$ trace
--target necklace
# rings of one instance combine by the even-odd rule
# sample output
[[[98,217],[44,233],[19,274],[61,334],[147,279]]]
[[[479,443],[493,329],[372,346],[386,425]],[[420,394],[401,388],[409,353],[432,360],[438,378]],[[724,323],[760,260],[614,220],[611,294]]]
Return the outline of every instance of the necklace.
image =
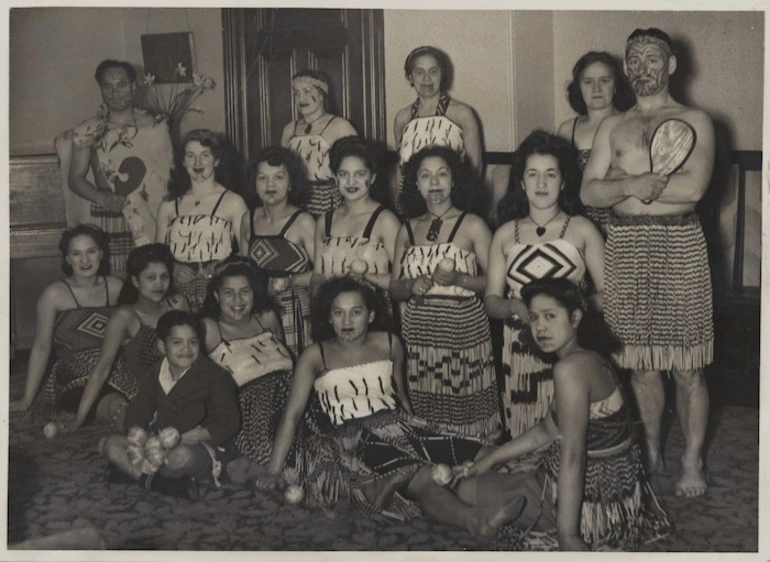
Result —
[[[306,120],[307,126],[304,131],[306,135],[310,134],[312,127],[313,124],[317,121],[322,118],[327,114],[324,112],[319,116],[312,121],[308,122]]]
[[[548,224],[549,224],[557,217],[562,213],[560,209],[555,215],[548,220],[545,224],[541,225],[533,219],[531,215],[529,217],[536,226],[537,224],[536,233],[538,237],[542,237],[546,232],[546,228]]]
[[[445,211],[440,215],[437,215],[429,211],[427,212],[435,217],[431,222],[429,228],[426,239],[431,242],[435,242],[438,238],[441,229],[443,225],[442,217],[454,208],[450,206],[450,208]]]

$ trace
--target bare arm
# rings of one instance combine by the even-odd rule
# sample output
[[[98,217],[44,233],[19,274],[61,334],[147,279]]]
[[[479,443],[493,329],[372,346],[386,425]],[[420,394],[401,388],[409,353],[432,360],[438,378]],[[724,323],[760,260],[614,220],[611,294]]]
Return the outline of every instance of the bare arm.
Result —
[[[413,279],[400,279],[401,273],[401,263],[404,254],[408,246],[408,234],[406,230],[406,226],[402,225],[397,234],[395,245],[393,266],[389,288],[391,298],[398,301],[406,300],[414,294],[416,286],[425,285],[429,287],[431,283],[429,278],[425,276],[421,276]]]
[[[239,237],[239,255],[243,257],[249,257],[249,247],[251,235],[251,215],[248,208],[241,218]]]
[[[589,387],[584,381],[577,362],[568,360],[561,361],[554,366],[554,393],[556,409],[560,423],[560,437],[561,441],[560,462],[557,485],[558,497],[558,505],[556,517],[558,539],[562,550],[578,548],[581,509],[585,484],[586,438],[590,405]]]
[[[384,245],[390,263],[393,264],[394,260],[396,238],[401,223],[391,211],[383,210],[378,218],[376,226],[376,232],[372,234]],[[391,272],[385,272],[377,274],[368,272],[363,275],[364,279],[382,289],[387,290],[389,289],[391,277]]]
[[[470,475],[477,475],[487,472],[497,465],[501,463],[516,459],[526,454],[537,450],[551,443],[557,436],[558,431],[550,414],[538,424],[512,440],[497,448],[487,455],[475,462],[470,470]]]
[[[404,410],[410,414],[413,414],[413,410],[407,394],[406,376],[404,366],[404,353],[403,346],[400,340],[396,335],[392,335],[392,357],[395,380],[397,386],[396,391],[399,400]]]
[[[156,221],[156,243],[165,243],[169,225],[174,207],[172,201],[162,201],[158,209]]]
[[[593,282],[596,292],[590,298],[595,309],[601,311],[603,307],[604,273],[604,257],[605,245],[604,238],[596,227],[588,220],[581,217],[577,224],[584,241],[583,251],[587,268]],[[574,217],[573,220],[579,219]]]
[[[46,288],[37,301],[36,314],[37,321],[34,342],[30,354],[24,396],[22,400],[11,402],[9,407],[10,411],[16,411],[27,410],[32,404],[36,396],[44,376],[50,355],[53,335],[53,328],[57,312],[57,285],[61,283],[57,283]]]
[[[602,208],[612,207],[632,197],[642,200],[656,200],[666,186],[667,178],[657,174],[647,173],[636,175],[630,175],[619,169],[611,170],[612,158],[610,136],[612,131],[618,124],[620,116],[611,116],[604,119],[600,124],[594,137],[591,154],[584,173],[580,193],[582,202],[586,205]]]
[[[511,223],[507,223],[499,228],[492,239],[489,252],[487,282],[484,297],[485,309],[490,318],[505,319],[516,313],[523,321],[528,322],[527,309],[523,300],[514,297],[510,298],[505,298],[506,284],[506,259],[502,249],[504,241],[510,239],[512,235]]]
[[[109,193],[100,190],[89,181],[86,177],[90,166],[91,156],[91,148],[87,146],[81,146],[73,142],[68,177],[68,183],[69,187],[73,192],[82,197],[105,208],[111,207],[113,197]],[[123,207],[121,205],[117,210]]]
[[[314,344],[301,355],[294,373],[292,387],[284,413],[277,431],[273,448],[267,469],[269,474],[278,475],[283,471],[286,458],[296,433],[297,428],[303,415],[317,374],[321,368],[321,361],[319,344]]]
[[[473,110],[467,105],[458,103],[456,118],[463,132],[463,138],[466,155],[476,175],[480,177],[483,172],[482,143],[479,125]]]
[[[296,221],[297,225],[301,230],[301,242],[311,260],[315,260],[315,251],[316,245],[315,238],[315,234],[317,223],[313,216],[309,213],[303,213],[298,216]],[[292,276],[292,280],[295,285],[307,287],[311,284],[313,273],[312,269],[304,273]]]
[[[568,141],[572,141],[572,126],[574,122],[574,119],[570,119],[565,121],[558,127],[557,134],[560,137]]]
[[[236,239],[241,231],[241,223],[242,219],[248,210],[244,201],[240,195],[233,191],[231,191],[224,197],[227,201],[227,213],[226,218],[231,222],[231,231],[233,234]]]
[[[410,110],[408,107],[400,110],[396,115],[394,122],[394,137],[396,144],[397,157],[400,147],[402,134],[404,129],[408,123],[410,118]],[[398,205],[397,196],[402,180],[402,172],[401,168],[406,162],[400,162],[400,156],[399,161],[396,165],[395,183],[390,186],[390,192],[392,203],[392,208],[397,208]]]
[[[289,148],[289,142],[293,135],[295,126],[295,121],[290,121],[284,128],[281,138],[281,146],[285,148]]]

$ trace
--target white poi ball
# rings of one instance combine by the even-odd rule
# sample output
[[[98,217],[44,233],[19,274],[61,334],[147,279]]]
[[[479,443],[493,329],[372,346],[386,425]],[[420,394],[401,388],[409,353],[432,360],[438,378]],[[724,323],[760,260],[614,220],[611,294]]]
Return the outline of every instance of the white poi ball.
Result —
[[[304,490],[301,486],[297,485],[290,485],[286,490],[284,496],[287,503],[295,505],[300,503],[304,500],[305,496]]]
[[[284,277],[276,277],[271,280],[273,290],[277,292],[282,292],[288,288],[288,279]]]
[[[448,257],[444,257],[438,264],[438,268],[443,272],[448,273],[455,269],[455,264],[454,260]]]
[[[49,422],[44,426],[43,431],[44,435],[46,439],[51,440],[55,438],[58,433],[58,429],[57,425],[53,422]]]
[[[357,274],[364,275],[368,270],[368,266],[365,261],[360,259],[356,259],[351,263],[350,267],[350,271]]]
[[[432,477],[435,483],[442,487],[445,486],[451,482],[454,476],[453,470],[448,465],[444,464],[438,464],[433,467],[432,472]]]

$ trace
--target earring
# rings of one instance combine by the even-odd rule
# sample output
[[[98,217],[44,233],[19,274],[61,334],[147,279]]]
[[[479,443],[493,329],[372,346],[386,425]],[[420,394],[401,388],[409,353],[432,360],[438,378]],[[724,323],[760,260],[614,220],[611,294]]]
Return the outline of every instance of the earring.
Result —
[[[563,191],[565,187],[565,185],[566,184],[562,183],[560,190]]]

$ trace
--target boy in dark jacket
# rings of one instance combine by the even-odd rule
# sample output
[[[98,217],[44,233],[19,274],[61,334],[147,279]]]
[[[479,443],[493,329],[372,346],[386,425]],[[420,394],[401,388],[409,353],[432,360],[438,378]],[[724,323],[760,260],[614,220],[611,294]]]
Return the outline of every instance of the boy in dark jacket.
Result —
[[[125,426],[129,428],[129,436],[116,434],[106,438],[100,451],[122,473],[140,481],[146,488],[178,496],[198,499],[199,493],[194,477],[210,472],[217,461],[226,462],[234,456],[233,438],[241,427],[236,385],[230,374],[201,353],[202,332],[200,322],[191,313],[176,310],[165,313],[159,320],[157,326],[159,348],[166,356],[143,381],[139,393],[129,406],[126,415]],[[159,449],[160,444],[158,440],[151,446],[140,428],[166,436],[170,428],[174,428],[179,435],[178,443],[154,458],[159,467],[151,467],[147,464],[152,458],[151,448]],[[135,457],[146,454],[144,465]]]

